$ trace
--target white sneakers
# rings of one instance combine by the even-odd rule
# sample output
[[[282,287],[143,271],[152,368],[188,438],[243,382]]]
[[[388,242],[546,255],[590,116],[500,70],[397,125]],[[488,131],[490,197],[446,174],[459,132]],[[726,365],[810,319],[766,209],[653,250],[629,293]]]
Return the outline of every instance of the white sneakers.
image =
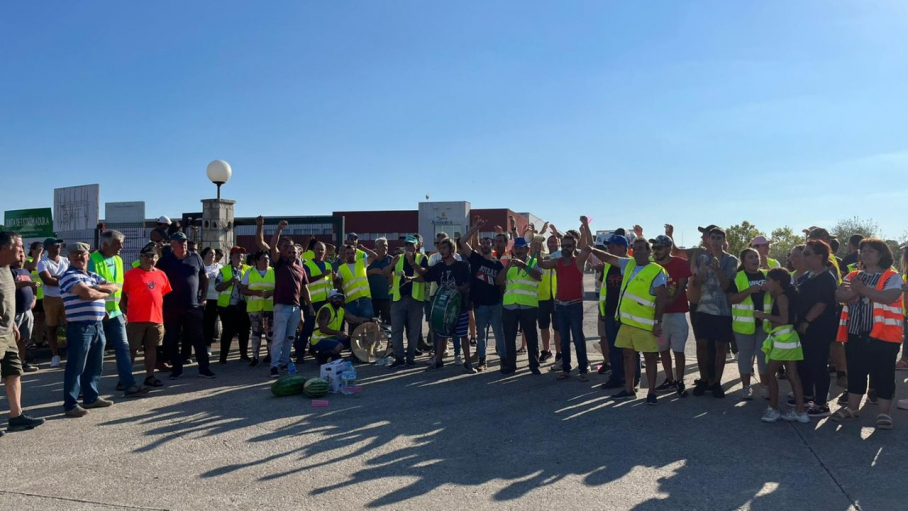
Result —
[[[761,419],[764,422],[771,423],[775,422],[780,419],[782,415],[779,410],[771,407],[767,407]]]
[[[782,414],[781,418],[787,421],[796,421],[800,423],[809,423],[810,419],[806,411],[799,413],[794,409],[790,409]]]
[[[901,409],[908,410],[908,398],[904,399],[902,399],[897,401],[897,408]]]
[[[56,355],[54,356],[53,356],[51,361],[49,367],[54,368],[58,368],[61,364],[61,360],[60,356]]]
[[[746,401],[753,400],[754,396],[753,387],[749,385],[742,388],[740,392],[740,399]]]

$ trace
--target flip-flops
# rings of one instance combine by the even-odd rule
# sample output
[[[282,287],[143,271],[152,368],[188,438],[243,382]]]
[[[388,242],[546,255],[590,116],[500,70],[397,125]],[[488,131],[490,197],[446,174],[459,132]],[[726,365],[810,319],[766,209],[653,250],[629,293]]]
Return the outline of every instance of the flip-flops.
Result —
[[[832,420],[839,422],[849,422],[854,421],[859,419],[859,414],[851,410],[847,406],[841,408],[835,412],[832,416]]]
[[[893,422],[891,417],[887,414],[878,414],[876,421],[876,428],[883,430],[891,430],[893,427]]]

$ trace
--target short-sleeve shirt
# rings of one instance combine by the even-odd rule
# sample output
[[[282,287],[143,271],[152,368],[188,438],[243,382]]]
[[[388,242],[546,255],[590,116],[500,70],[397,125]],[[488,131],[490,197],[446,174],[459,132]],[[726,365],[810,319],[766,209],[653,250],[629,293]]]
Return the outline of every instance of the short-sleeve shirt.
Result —
[[[307,275],[299,260],[287,262],[286,258],[282,257],[274,262],[275,278],[275,287],[273,297],[275,305],[300,306],[301,289],[303,285],[308,285],[308,280]]]
[[[400,283],[399,292],[401,296],[410,296],[412,293],[412,281],[402,279]],[[414,276],[414,270],[405,257],[402,256],[403,260],[403,265],[402,269],[404,276],[410,277]],[[428,262],[428,257],[422,256],[418,265],[423,268],[427,268]]]
[[[390,300],[390,295],[389,289],[390,287],[388,277],[382,274],[369,274],[368,279],[370,287],[370,292],[372,300]],[[391,256],[386,254],[384,258],[375,260],[372,264],[368,265],[367,270],[377,269],[382,270],[390,264],[392,260]]]
[[[0,268],[0,356],[5,356],[7,349],[16,349],[15,337],[14,330],[16,305],[15,300],[15,282],[12,275],[8,267]]]
[[[670,261],[663,266],[667,275],[667,281],[666,285],[669,293],[673,292],[677,293],[672,301],[666,304],[664,311],[666,313],[685,313],[689,311],[689,303],[687,299],[686,293],[677,292],[679,285],[681,280],[687,278],[691,277],[689,262],[678,257],[671,257]]]
[[[502,271],[504,267],[501,261],[493,259],[488,259],[484,257],[478,252],[474,250],[469,258],[469,263],[472,274],[470,293],[470,298],[474,306],[493,306],[501,303],[502,299],[500,287],[496,284],[497,275]]]
[[[867,334],[872,330],[873,324],[873,301],[866,297],[860,296],[847,303],[849,310],[848,333],[854,335],[862,335]],[[861,271],[857,274],[866,286],[875,289],[878,285],[883,273],[874,273],[872,274]],[[884,291],[896,289],[901,289],[902,282],[897,274],[892,274],[884,284],[883,289]],[[843,282],[852,282],[847,274]]]
[[[38,263],[37,270],[39,274],[47,270],[51,276],[59,279],[69,268],[69,260],[61,256],[59,257],[59,261],[53,261],[45,254]],[[59,286],[44,285],[45,297],[61,297],[61,291]]]
[[[727,293],[720,284],[717,274],[708,266],[713,256],[708,253],[703,253],[697,259],[697,273],[706,272],[707,277],[701,288],[700,299],[698,303],[697,312],[718,316],[731,316],[731,306],[728,300]],[[730,281],[734,279],[737,272],[738,258],[724,252],[719,261],[719,269]]]
[[[808,273],[799,280],[796,313],[797,318],[804,321],[811,308],[819,302],[827,305],[820,317],[814,319],[810,324],[808,331],[812,336],[815,332],[819,336],[823,336],[827,339],[833,339],[838,322],[837,311],[837,304],[835,297],[837,282],[832,272],[822,271],[816,275]],[[794,318],[789,320],[793,322]]]
[[[28,285],[15,290],[15,312],[17,316],[31,310],[31,305],[34,299],[35,295],[34,289]],[[29,271],[21,268],[17,269],[10,269],[15,282],[31,282],[32,279]]]
[[[446,285],[451,285],[456,287],[460,287],[470,282],[472,277],[469,266],[466,262],[455,260],[454,264],[448,265],[443,262],[430,266],[423,278],[426,282],[436,282],[439,286]],[[462,309],[467,311],[467,306]]]
[[[623,280],[632,280],[646,265],[641,266],[639,265],[635,265],[629,277],[626,271],[629,262],[634,259],[628,258],[619,258],[617,264],[621,271],[622,272]],[[656,288],[667,285],[667,279],[664,271],[656,275],[650,286],[650,294],[655,295]]]
[[[130,322],[145,322],[163,324],[163,297],[172,291],[169,279],[163,271],[155,268],[150,271],[146,271],[141,268],[135,268],[125,272],[122,292],[127,295],[127,317]]]
[[[199,303],[199,275],[205,273],[205,268],[202,258],[196,253],[187,253],[183,259],[179,259],[172,253],[163,256],[155,266],[166,274],[173,291],[164,297],[164,308],[172,310],[179,310],[197,307]]]
[[[64,305],[66,320],[70,323],[90,323],[102,321],[106,314],[105,299],[91,300],[84,300],[72,292],[75,286],[82,283],[89,287],[93,287],[107,283],[107,281],[95,273],[79,270],[75,268],[69,268],[60,278],[60,288]]]

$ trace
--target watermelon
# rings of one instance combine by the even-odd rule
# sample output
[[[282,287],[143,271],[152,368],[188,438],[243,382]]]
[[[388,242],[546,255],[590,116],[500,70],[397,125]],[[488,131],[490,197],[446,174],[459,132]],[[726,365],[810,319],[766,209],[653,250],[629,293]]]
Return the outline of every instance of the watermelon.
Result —
[[[271,388],[272,393],[277,397],[282,397],[295,395],[303,393],[304,387],[306,382],[306,378],[300,375],[286,375],[276,380],[272,385]]]
[[[303,390],[306,396],[313,398],[323,397],[323,396],[327,395],[329,389],[329,385],[327,381],[321,378],[312,378],[314,379],[307,380],[304,385]]]

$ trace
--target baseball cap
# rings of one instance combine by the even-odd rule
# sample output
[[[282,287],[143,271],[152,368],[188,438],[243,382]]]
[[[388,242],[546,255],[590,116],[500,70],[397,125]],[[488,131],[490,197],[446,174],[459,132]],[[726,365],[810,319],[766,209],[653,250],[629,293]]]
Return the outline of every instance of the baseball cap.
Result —
[[[161,216],[157,218],[157,223],[161,223],[164,224],[169,225],[172,223],[170,218],[166,216]]]
[[[244,254],[247,252],[245,248],[239,246],[235,246],[230,249],[230,254],[232,255],[235,253],[239,253]]]
[[[154,242],[150,242],[145,245],[144,245],[140,251],[140,254],[143,254],[156,253],[156,245]]]
[[[410,244],[418,244],[418,240],[415,236],[411,235],[407,235],[405,239],[405,243]]]
[[[90,246],[86,243],[82,242],[77,242],[72,244],[67,247],[70,254],[71,253],[86,252],[90,252],[91,250]]]
[[[185,241],[188,239],[186,235],[182,231],[178,231],[169,236],[169,241]]]
[[[516,248],[523,248],[528,246],[526,239],[522,237],[519,237],[515,238],[513,247]]]
[[[351,232],[347,234],[346,239],[349,239],[347,240],[354,238],[358,239],[358,234],[354,232]]]
[[[760,235],[753,238],[750,243],[751,246],[758,245],[765,245],[770,243],[770,239],[769,241],[765,236]]]
[[[627,237],[620,235],[616,234],[607,239],[606,245],[620,245],[628,248],[629,244]]]
[[[49,245],[61,244],[64,243],[64,240],[57,238],[51,237],[47,237],[43,242],[43,243],[45,247]]]
[[[719,226],[712,224],[711,224],[705,227],[698,227],[698,231],[702,233],[708,233]]]
[[[329,298],[339,297],[343,298],[345,294],[341,291],[336,289],[332,289],[329,293]]]
[[[655,237],[655,238],[648,240],[652,244],[657,244],[664,245],[671,248],[674,244],[672,238],[666,235],[662,234]]]

